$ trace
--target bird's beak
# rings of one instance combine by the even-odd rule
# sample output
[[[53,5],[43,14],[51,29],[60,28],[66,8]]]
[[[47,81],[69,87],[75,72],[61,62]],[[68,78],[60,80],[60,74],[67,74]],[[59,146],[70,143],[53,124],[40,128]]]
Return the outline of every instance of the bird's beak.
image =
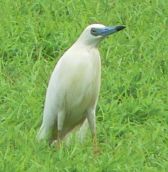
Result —
[[[126,27],[122,25],[119,26],[113,26],[102,28],[97,28],[95,35],[96,36],[103,36],[104,37],[119,31],[124,29]]]

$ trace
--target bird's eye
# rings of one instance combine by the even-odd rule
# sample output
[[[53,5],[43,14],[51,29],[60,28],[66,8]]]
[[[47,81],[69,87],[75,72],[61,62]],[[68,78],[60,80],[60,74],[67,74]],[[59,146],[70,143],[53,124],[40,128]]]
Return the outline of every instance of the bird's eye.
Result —
[[[91,34],[96,36],[96,29],[95,28],[91,28]]]
[[[93,33],[95,33],[96,32],[95,28],[92,28],[91,31]]]

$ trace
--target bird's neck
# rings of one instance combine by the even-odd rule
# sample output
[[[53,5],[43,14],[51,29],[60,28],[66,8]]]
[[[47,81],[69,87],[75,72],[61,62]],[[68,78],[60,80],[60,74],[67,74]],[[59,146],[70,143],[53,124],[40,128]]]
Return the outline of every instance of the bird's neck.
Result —
[[[94,48],[92,49],[98,48],[99,42],[93,42],[91,41],[78,39],[74,44],[74,46],[78,47],[79,48],[84,48],[91,49]]]

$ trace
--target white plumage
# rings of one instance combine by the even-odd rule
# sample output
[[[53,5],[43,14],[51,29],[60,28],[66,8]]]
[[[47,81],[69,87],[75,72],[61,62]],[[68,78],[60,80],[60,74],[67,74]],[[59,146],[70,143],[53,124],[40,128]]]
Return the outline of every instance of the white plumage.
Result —
[[[43,121],[37,136],[38,140],[47,139],[51,141],[63,139],[72,129],[79,125],[83,125],[84,121],[88,122],[91,132],[94,138],[96,137],[96,119],[95,114],[96,108],[100,87],[101,65],[100,57],[99,52],[97,47],[99,42],[108,35],[120,30],[124,28],[124,26],[109,27],[99,24],[94,24],[87,27],[83,32],[76,42],[65,52],[58,62],[54,69],[51,76],[47,90],[44,109],[43,116]]]

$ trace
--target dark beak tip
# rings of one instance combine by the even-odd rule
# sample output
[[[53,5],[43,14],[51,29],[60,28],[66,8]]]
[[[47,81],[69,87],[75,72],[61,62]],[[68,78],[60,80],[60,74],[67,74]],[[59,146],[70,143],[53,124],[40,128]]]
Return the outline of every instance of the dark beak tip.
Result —
[[[122,26],[117,26],[116,29],[118,31],[122,30],[126,28],[126,26],[120,25]]]

